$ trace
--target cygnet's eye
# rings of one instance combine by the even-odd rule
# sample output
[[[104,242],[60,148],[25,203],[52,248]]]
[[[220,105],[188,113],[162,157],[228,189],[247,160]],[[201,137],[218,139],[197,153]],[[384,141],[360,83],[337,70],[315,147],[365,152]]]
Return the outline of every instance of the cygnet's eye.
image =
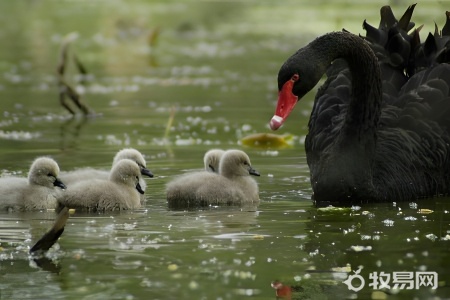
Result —
[[[246,161],[244,161],[243,163],[244,165],[248,165],[250,164]]]

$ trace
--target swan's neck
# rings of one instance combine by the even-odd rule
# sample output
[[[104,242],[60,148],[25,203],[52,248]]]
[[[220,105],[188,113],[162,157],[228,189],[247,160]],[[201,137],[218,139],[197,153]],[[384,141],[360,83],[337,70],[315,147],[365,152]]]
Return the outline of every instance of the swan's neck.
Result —
[[[375,134],[380,113],[380,109],[382,94],[381,77],[377,59],[374,53],[363,39],[355,35],[343,32],[334,32],[323,36],[312,42],[311,46],[319,57],[319,60],[323,62],[328,66],[337,58],[341,58],[347,61],[352,77],[351,97],[342,129],[341,134],[347,141],[349,137],[361,139],[363,135],[371,134]]]

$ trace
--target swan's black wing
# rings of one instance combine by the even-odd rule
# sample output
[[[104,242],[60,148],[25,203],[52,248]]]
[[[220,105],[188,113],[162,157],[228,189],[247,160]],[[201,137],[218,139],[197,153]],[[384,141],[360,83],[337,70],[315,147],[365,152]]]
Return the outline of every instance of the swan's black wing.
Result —
[[[411,64],[408,71],[412,75],[420,71],[434,66],[438,64],[450,62],[450,12],[446,12],[446,22],[441,31],[440,31],[435,23],[435,33],[433,34],[429,33],[424,43],[416,43],[419,38],[417,33],[414,40],[416,40],[412,55],[411,60]]]
[[[373,167],[375,184],[385,188],[377,190],[382,194],[379,198],[389,200],[404,200],[422,196],[445,194],[449,192],[450,176],[446,174],[450,167],[450,65],[443,64],[422,71],[413,76],[403,87],[394,105],[387,105],[383,107],[379,125],[377,149]],[[403,174],[397,177],[396,174]]]
[[[373,198],[379,201],[397,201],[414,199],[421,196],[448,194],[450,190],[450,173],[442,171],[450,169],[450,65],[443,64],[418,73],[405,84],[393,104],[384,102],[381,113],[377,135],[377,144],[372,167],[375,190],[379,195],[367,195],[367,198]],[[308,163],[313,175],[318,171],[313,168],[320,167],[316,162],[324,158],[323,153],[329,150],[338,136],[347,107],[348,94],[350,90],[350,75],[344,63],[339,63],[329,69],[327,81],[319,90],[309,124],[310,131],[305,142]]]
[[[383,6],[380,11],[381,20],[378,29],[364,21],[363,28],[366,32],[365,40],[368,41],[370,46],[378,58],[380,67],[382,72],[383,86],[383,91],[390,95],[399,91],[401,87],[407,80],[407,75],[404,71],[409,66],[414,36],[407,33],[415,26],[411,19],[416,4],[409,6],[401,18],[397,20],[389,6]]]

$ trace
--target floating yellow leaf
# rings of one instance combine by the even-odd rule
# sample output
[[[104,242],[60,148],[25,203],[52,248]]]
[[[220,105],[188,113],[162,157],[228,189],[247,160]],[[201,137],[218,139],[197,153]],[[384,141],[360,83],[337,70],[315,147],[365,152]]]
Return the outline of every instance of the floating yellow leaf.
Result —
[[[252,134],[242,138],[240,140],[243,145],[251,147],[264,148],[281,148],[292,147],[293,135],[289,134],[282,135],[278,135],[270,133],[255,133],[257,134]]]
[[[335,267],[330,269],[334,272],[345,272],[349,273],[353,270],[351,270],[351,265],[347,263],[345,267]]]
[[[420,214],[429,214],[434,212],[433,210],[427,209],[419,209],[418,212]]]
[[[335,207],[330,205],[330,206],[325,207],[321,207],[317,209],[318,211],[328,213],[344,213],[351,212],[352,210],[351,208],[347,207]]]

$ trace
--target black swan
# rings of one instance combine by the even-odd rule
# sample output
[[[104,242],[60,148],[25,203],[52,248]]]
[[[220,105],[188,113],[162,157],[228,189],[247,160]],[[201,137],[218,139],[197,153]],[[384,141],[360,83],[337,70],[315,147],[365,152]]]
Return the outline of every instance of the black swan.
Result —
[[[300,49],[283,64],[278,75],[279,96],[275,115],[270,122],[271,129],[276,130],[282,125],[298,101],[314,87],[326,72],[327,80],[318,90],[308,126],[309,130],[305,143],[307,162],[310,169],[313,198],[317,204],[335,203],[340,204],[397,201],[404,201],[448,194],[450,190],[450,66],[448,62],[450,43],[450,15],[447,11],[447,21],[441,33],[437,29],[434,35],[430,34],[424,44],[420,44],[419,29],[408,35],[407,31],[414,25],[410,20],[414,6],[410,6],[399,22],[395,19],[389,7],[382,7],[380,28],[376,29],[364,22],[367,33],[365,38],[346,32],[332,32],[317,38],[305,47]]]

